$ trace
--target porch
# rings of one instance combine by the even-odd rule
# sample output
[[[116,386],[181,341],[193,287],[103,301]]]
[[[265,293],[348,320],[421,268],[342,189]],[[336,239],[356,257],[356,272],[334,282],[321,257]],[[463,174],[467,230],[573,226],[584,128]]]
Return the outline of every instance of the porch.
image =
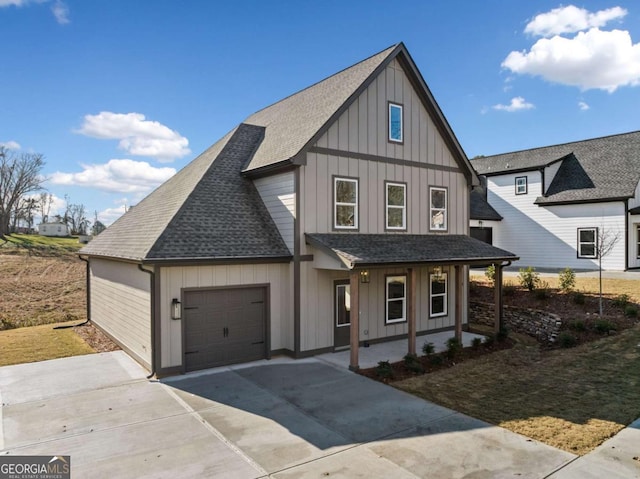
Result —
[[[359,367],[365,369],[377,366],[379,361],[387,361],[394,362],[401,361],[407,353],[407,339],[376,343],[369,346],[359,348]],[[415,350],[418,355],[422,354],[422,348],[425,343],[433,343],[436,353],[441,352],[446,350],[446,341],[455,335],[455,331],[440,331],[440,332],[417,336],[415,339]],[[347,369],[350,365],[350,349],[346,349],[341,351],[322,354],[314,357],[315,358],[339,367]],[[484,338],[484,336],[478,334],[462,331],[462,342],[465,347],[470,346],[473,338]]]

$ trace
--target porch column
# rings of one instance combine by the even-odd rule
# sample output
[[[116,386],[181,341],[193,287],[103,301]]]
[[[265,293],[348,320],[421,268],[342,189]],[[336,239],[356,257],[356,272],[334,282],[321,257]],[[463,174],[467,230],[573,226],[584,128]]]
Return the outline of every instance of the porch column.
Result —
[[[407,296],[408,306],[407,316],[408,326],[408,354],[416,355],[416,277],[416,272],[414,268],[408,268],[408,292]]]
[[[463,298],[464,278],[463,273],[464,269],[462,265],[456,265],[455,268],[455,338],[462,344],[462,324],[463,302]]]
[[[503,310],[502,297],[503,269],[502,265],[497,263],[493,265],[495,269],[494,280],[494,305],[495,309],[494,322],[494,329],[495,335],[499,333],[503,326]]]
[[[352,270],[349,277],[350,281],[350,362],[349,369],[354,371],[359,369],[359,283],[360,275],[358,271]]]

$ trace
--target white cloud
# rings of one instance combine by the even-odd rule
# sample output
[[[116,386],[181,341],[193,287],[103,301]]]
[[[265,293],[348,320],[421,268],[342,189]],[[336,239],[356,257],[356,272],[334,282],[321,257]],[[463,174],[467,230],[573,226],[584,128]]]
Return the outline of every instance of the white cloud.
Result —
[[[21,145],[15,141],[9,140],[11,141],[4,142],[0,142],[0,147],[3,147],[10,150],[19,150],[21,147]]]
[[[496,110],[506,111],[509,112],[513,112],[522,110],[526,110],[536,108],[533,104],[528,102],[522,97],[513,97],[509,105],[498,104],[491,107]]]
[[[537,75],[553,82],[580,87],[582,90],[600,89],[612,92],[624,85],[634,86],[640,83],[640,43],[633,44],[629,32],[620,30],[602,31],[596,27],[586,32],[581,32],[571,39],[558,36],[548,39],[544,38],[537,41],[528,52],[511,52],[501,65],[515,73]]]
[[[104,164],[81,165],[84,170],[76,173],[54,172],[48,180],[54,185],[73,185],[94,188],[109,192],[146,194],[175,174],[176,170],[170,167],[156,168],[147,163],[128,159],[113,159]]]
[[[70,23],[68,6],[61,0],[53,0],[53,4],[51,7],[51,11],[59,24],[66,24]],[[0,0],[0,8],[12,6],[21,7],[31,4],[41,4],[48,3],[52,0]]]
[[[640,43],[634,44],[628,31],[615,29],[608,31],[600,29],[610,21],[624,18],[628,11],[620,6],[594,12],[571,5],[537,15],[525,28],[525,33],[546,37],[537,40],[528,51],[512,51],[503,61],[502,66],[514,73],[538,76],[552,82],[578,87],[583,90],[598,89],[614,92],[619,86],[634,86],[640,84]]]
[[[188,139],[182,136],[177,132],[156,121],[146,120],[144,115],[139,113],[129,113],[123,114],[104,111],[96,115],[85,115],[82,127],[76,132],[88,136],[101,139],[114,139],[119,140],[119,148],[133,155],[152,157],[162,161],[172,161],[187,155],[192,152],[188,147]]]
[[[585,9],[577,7],[573,5],[557,8],[548,12],[537,15],[532,21],[528,23],[524,31],[533,35],[549,37],[565,33],[573,33],[589,29],[595,27],[602,27],[612,20],[620,19],[627,15],[627,10],[618,6],[592,13]]]
[[[59,24],[66,24],[70,23],[69,14],[69,8],[65,3],[60,0],[56,0],[52,6],[51,10]]]
[[[105,226],[109,226],[125,213],[125,205],[117,207],[107,208],[103,210],[98,212],[98,220],[102,222]]]
[[[590,107],[587,103],[583,101],[579,101],[578,104],[579,109],[583,111],[589,110],[590,108]]]

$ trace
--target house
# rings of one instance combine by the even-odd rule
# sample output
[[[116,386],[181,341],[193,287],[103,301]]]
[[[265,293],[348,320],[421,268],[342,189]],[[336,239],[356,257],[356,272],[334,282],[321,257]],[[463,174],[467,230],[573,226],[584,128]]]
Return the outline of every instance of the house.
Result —
[[[69,236],[69,231],[68,227],[65,223],[59,222],[46,222],[38,225],[38,233],[43,236],[56,237],[65,237]]]
[[[515,252],[520,258],[518,265],[545,268],[571,268],[577,270],[598,270],[598,251],[602,245],[611,244],[611,238],[618,238],[611,251],[602,258],[603,269],[620,271],[640,268],[640,131],[474,159],[471,163],[486,184],[486,189],[480,193],[504,220],[485,222],[483,226],[492,228],[494,245]],[[472,221],[472,227],[478,227],[478,219]]]
[[[352,370],[358,367],[358,348],[365,343],[408,338],[408,352],[415,351],[416,335],[450,329],[459,337],[467,319],[467,270],[469,265],[495,263],[498,271],[517,256],[469,237],[469,190],[478,178],[404,45],[397,44],[253,114],[133,208],[80,251],[88,265],[88,317],[154,374],[166,375],[286,354],[299,358],[346,348],[350,349]]]

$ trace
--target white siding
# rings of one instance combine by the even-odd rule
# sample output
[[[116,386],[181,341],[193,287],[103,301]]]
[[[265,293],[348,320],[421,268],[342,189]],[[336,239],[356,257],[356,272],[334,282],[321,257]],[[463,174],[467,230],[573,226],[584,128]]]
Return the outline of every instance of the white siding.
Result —
[[[160,274],[161,288],[160,313],[161,323],[161,367],[166,368],[182,365],[182,321],[170,319],[170,307],[173,298],[181,298],[182,288],[204,288],[228,286],[269,285],[271,350],[284,349],[293,350],[293,290],[290,264],[249,264],[247,265],[222,265],[175,267],[163,267]]]
[[[561,165],[562,165],[562,161],[558,161],[547,167],[546,167],[544,171],[545,180],[544,191],[540,194],[545,194],[553,180]]]
[[[595,227],[619,234],[620,239],[613,252],[603,259],[603,270],[625,270],[625,248],[624,243],[625,221],[624,207],[622,202],[599,203],[549,206],[538,206],[534,203],[540,192],[541,174],[537,172],[530,172],[488,177],[488,201],[504,218],[499,227],[494,230],[494,245],[512,252],[521,257],[514,265],[519,267],[532,266],[540,268],[598,269],[597,260],[577,258],[577,229]],[[515,177],[528,176],[528,195],[515,195]]]
[[[113,337],[137,360],[149,369],[151,361],[151,332],[150,275],[139,270],[137,265],[127,263],[97,259],[90,259],[90,282],[91,320]]]
[[[631,209],[640,206],[640,181],[636,187],[634,197],[629,200],[629,209]]]
[[[261,197],[276,225],[285,243],[293,255],[294,235],[295,201],[294,178],[293,171],[254,180],[254,183]]]

